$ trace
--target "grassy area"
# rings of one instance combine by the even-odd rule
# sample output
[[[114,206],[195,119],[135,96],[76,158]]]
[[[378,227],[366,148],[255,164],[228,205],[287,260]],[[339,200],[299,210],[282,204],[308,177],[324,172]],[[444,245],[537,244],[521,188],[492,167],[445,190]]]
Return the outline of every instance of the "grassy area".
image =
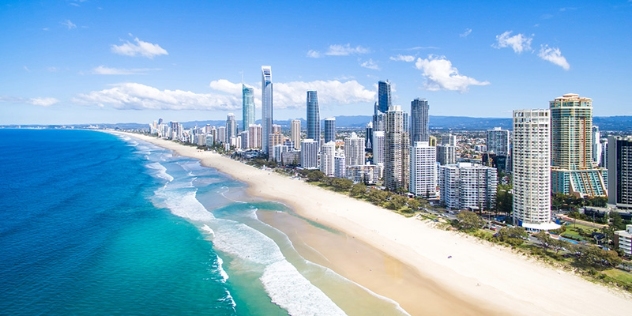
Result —
[[[606,282],[610,282],[615,283],[623,288],[628,290],[632,290],[632,273],[627,272],[617,269],[610,269],[602,272],[602,275],[599,276],[599,278]]]

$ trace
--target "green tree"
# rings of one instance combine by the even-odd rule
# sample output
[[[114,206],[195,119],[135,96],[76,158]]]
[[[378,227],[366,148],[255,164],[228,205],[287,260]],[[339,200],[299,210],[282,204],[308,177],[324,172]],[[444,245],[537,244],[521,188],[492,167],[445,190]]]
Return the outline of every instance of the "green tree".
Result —
[[[331,182],[331,184],[337,192],[338,191],[349,191],[353,185],[353,181],[348,179],[340,178],[333,178]]]
[[[458,229],[466,231],[472,231],[476,230],[480,228],[484,225],[485,221],[473,212],[469,211],[462,211],[457,215],[458,225]]]
[[[495,207],[496,211],[507,214],[511,213],[513,206],[513,194],[509,191],[511,191],[511,185],[498,185],[497,188],[496,202]]]
[[[416,199],[409,199],[407,203],[409,208],[413,211],[417,211],[421,205],[420,201]]]
[[[512,246],[516,247],[524,243],[524,239],[529,235],[523,227],[505,227],[500,229],[496,235],[496,238],[501,241],[507,243]]]
[[[309,182],[315,182],[323,180],[325,178],[326,178],[324,173],[319,170],[312,170],[307,174],[307,178]]]
[[[625,228],[625,224],[619,213],[615,211],[611,211],[610,214],[610,221],[611,219],[610,227],[614,230],[624,230]]]
[[[621,263],[621,259],[618,255],[616,251],[610,250],[606,251],[595,246],[584,246],[578,249],[580,254],[577,259],[577,264],[585,268],[605,269],[606,268],[615,267]]]
[[[354,184],[351,188],[350,195],[353,197],[363,197],[366,193],[367,189],[365,185],[361,183],[356,183],[358,184]]]

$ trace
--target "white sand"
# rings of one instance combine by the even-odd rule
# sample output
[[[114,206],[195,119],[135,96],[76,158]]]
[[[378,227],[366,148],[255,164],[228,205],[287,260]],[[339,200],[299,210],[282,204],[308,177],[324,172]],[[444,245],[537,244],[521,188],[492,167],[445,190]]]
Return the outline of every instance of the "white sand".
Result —
[[[396,214],[368,203],[310,185],[301,181],[258,169],[210,152],[199,152],[196,148],[180,145],[173,142],[140,135],[127,134],[175,151],[181,155],[200,159],[203,165],[215,168],[250,185],[250,194],[272,200],[281,201],[292,206],[295,211],[305,217],[355,236],[410,266],[418,269],[420,273],[464,299],[476,301],[501,313],[527,315],[632,315],[632,300],[630,296],[619,291],[591,283],[573,274],[532,261],[507,249],[482,242],[474,238],[433,228],[423,222]]]

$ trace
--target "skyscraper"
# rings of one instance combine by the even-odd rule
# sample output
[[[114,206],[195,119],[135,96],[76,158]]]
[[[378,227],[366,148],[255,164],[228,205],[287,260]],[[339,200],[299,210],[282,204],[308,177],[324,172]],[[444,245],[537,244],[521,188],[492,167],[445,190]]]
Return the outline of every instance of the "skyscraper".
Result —
[[[369,122],[366,127],[365,132],[365,148],[371,150],[372,150],[373,129],[373,123],[371,122]]]
[[[378,108],[380,112],[385,113],[388,111],[392,104],[391,101],[391,88],[390,83],[387,79],[386,81],[379,81],[378,84]]]
[[[410,140],[413,145],[417,142],[429,142],[429,105],[427,100],[418,98],[411,102],[411,109]]]
[[[301,166],[306,169],[318,169],[318,151],[319,143],[312,139],[303,139],[301,146]]]
[[[246,86],[242,83],[242,117],[243,121],[242,124],[242,128],[245,132],[250,125],[255,123],[255,116],[254,93],[254,89]]]
[[[601,169],[593,168],[592,143],[592,100],[575,94],[567,94],[550,101],[551,129],[551,177],[552,185],[551,189],[553,193],[576,194],[584,196],[603,196],[608,194]]]
[[[230,143],[232,137],[236,137],[237,135],[237,127],[235,117],[233,113],[229,113],[227,116],[226,127],[226,143]]]
[[[550,154],[550,130],[550,122],[549,109],[537,109],[533,110],[513,110],[513,129],[514,133],[513,152],[513,205],[514,223],[530,229],[552,229],[560,227],[551,223],[550,198]]]
[[[618,208],[632,209],[632,137],[628,137],[608,136],[608,148],[607,161],[608,171],[608,203],[614,205]]]
[[[251,124],[249,127],[249,148],[255,149],[257,148],[261,148],[262,146],[262,126],[258,124]]]
[[[601,140],[599,128],[598,126],[593,125],[592,128],[592,159],[594,164],[596,165],[600,165],[601,159],[601,147],[600,140]]]
[[[273,116],[273,87],[271,70],[271,66],[262,66],[262,135],[262,149],[265,155],[270,155],[269,136],[272,132]]]
[[[345,153],[345,157],[347,165],[365,165],[365,148],[364,146],[365,142],[365,138],[359,137],[353,131],[350,137],[345,138],[345,145],[344,149]]]
[[[317,91],[307,91],[307,139],[311,139],[317,142],[320,142],[320,124],[319,107],[318,102]]]
[[[335,142],[331,141],[326,143],[322,147],[321,151],[320,164],[320,171],[324,173],[328,177],[333,177],[335,174],[335,158],[334,160],[335,154]]]
[[[441,200],[447,207],[455,209],[464,209],[468,208],[475,209],[491,209],[495,203],[497,182],[497,173],[496,169],[477,164],[467,163],[458,163],[449,165],[441,166],[439,171]]]
[[[436,154],[436,147],[432,146],[429,146],[428,142],[415,142],[413,146],[410,147],[410,192],[417,196],[422,196],[426,197],[435,196],[437,184],[436,179],[437,179]]]
[[[405,126],[404,121],[407,116],[400,106],[392,106],[386,114],[385,129],[385,146],[384,155],[385,159],[384,166],[384,184],[387,189],[393,191],[403,190],[408,191],[409,173],[409,138],[407,130],[404,129]]]
[[[496,155],[507,156],[509,153],[509,141],[510,139],[508,130],[504,130],[499,127],[495,127],[491,130],[487,130],[487,151],[495,153]]]
[[[291,139],[294,144],[294,149],[299,150],[300,150],[301,128],[301,121],[299,120],[292,120],[291,123]]]
[[[324,142],[327,143],[331,141],[336,141],[335,117],[330,117],[325,119],[324,124]]]
[[[373,164],[375,165],[382,164],[383,167],[384,161],[384,146],[385,132],[383,131],[374,131],[372,136],[373,136],[372,142],[373,150],[372,149],[373,157]]]

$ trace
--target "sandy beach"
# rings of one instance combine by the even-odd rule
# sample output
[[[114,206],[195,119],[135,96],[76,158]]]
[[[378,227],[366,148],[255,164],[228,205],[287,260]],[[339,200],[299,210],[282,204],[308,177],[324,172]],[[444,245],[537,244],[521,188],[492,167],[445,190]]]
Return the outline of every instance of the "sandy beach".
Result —
[[[293,179],[249,166],[211,152],[201,152],[195,148],[156,138],[133,134],[126,134],[174,151],[180,155],[199,159],[203,165],[214,168],[249,185],[249,194],[263,199],[285,203],[303,217],[342,232],[341,234],[326,234],[316,229],[291,230],[287,228],[301,223],[295,218],[285,218],[260,212],[260,219],[286,233],[303,256],[309,260],[328,267],[347,278],[356,282],[376,293],[397,301],[411,315],[457,314],[462,315],[498,314],[525,315],[628,315],[632,309],[632,298],[622,292],[591,283],[568,272],[555,269],[514,253],[509,249],[488,244],[471,237],[431,227],[429,223],[405,217],[367,203]]]

